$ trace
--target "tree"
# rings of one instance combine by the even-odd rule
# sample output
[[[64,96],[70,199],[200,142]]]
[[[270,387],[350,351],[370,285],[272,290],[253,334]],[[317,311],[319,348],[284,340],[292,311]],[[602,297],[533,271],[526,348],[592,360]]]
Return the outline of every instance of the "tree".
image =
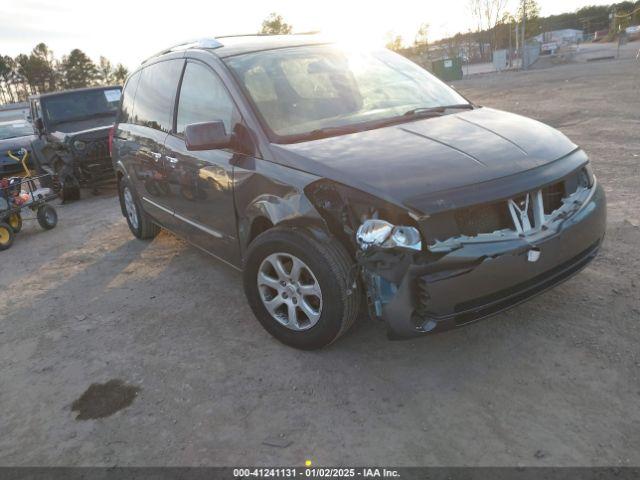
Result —
[[[385,47],[391,50],[397,52],[403,49],[403,41],[401,36],[399,35],[395,35],[397,36],[391,36],[391,37],[386,44]]]
[[[68,56],[63,57],[60,67],[60,72],[65,88],[81,88],[89,86],[93,84],[98,76],[98,72],[97,68],[93,62],[85,53],[78,49],[73,49]]]
[[[106,57],[100,56],[99,63],[97,69],[97,78],[99,82],[103,85],[109,85],[113,83],[113,77],[114,71],[110,61]]]
[[[4,56],[0,55],[0,93],[2,101],[12,103],[17,100],[11,87],[11,78],[14,71],[14,60],[9,56]]]
[[[537,0],[520,0],[516,16],[518,22],[522,23],[523,19],[526,19],[525,30],[525,37],[528,38],[538,34],[540,29],[540,7]]]
[[[275,13],[271,13],[262,23],[260,34],[274,35],[287,34],[291,34],[293,29],[292,25],[286,23],[281,15]]]
[[[113,73],[112,78],[114,84],[120,85],[124,85],[124,83],[129,73],[126,67],[124,67],[120,62],[116,67]]]
[[[37,76],[37,67],[30,61],[30,57],[25,54],[19,54],[15,59],[16,68],[15,71],[20,75],[23,80],[23,88],[26,92],[27,95],[36,93],[36,88],[35,88]]]
[[[481,53],[484,53],[484,45],[485,39],[483,33],[487,32],[489,35],[489,42],[492,50],[496,50],[496,27],[499,23],[502,16],[508,0],[469,0],[469,6],[472,16],[475,18],[478,29],[479,46]]]
[[[430,26],[427,22],[420,25],[414,40],[414,49],[417,55],[427,61],[429,60],[429,47],[428,34]]]
[[[32,50],[31,56],[31,61],[38,70],[39,82],[39,90],[42,92],[46,92],[55,91],[57,86],[56,61],[53,53],[46,44],[41,42]]]
[[[515,41],[515,18],[508,12],[504,12],[501,19],[495,27],[494,41],[495,41],[494,49],[502,49],[513,48]]]

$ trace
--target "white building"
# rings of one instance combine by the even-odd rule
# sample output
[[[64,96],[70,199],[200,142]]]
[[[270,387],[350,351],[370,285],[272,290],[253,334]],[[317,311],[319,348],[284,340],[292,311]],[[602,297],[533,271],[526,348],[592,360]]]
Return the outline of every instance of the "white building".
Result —
[[[576,43],[584,39],[584,33],[582,30],[572,29],[563,29],[549,32],[545,32],[534,37],[539,42],[544,44],[547,43],[555,42],[559,45]]]

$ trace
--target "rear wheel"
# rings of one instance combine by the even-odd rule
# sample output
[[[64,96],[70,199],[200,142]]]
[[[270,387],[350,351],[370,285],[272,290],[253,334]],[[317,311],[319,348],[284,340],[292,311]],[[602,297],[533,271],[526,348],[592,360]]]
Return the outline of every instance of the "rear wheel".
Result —
[[[342,245],[333,238],[320,242],[306,230],[274,228],[260,235],[252,242],[247,257],[244,273],[244,287],[249,303],[257,318],[268,332],[283,343],[296,348],[308,350],[321,348],[331,343],[347,331],[356,320],[359,303],[359,290],[353,272],[353,263]]]
[[[37,218],[38,222],[43,229],[48,230],[55,228],[57,224],[58,220],[57,212],[54,207],[45,204],[38,208],[37,213]]]
[[[139,201],[125,178],[122,178],[119,183],[119,194],[122,211],[125,215],[128,225],[132,233],[139,239],[150,239],[155,237],[159,232],[160,228],[154,224],[145,212],[141,209]]]
[[[12,229],[14,233],[18,233],[22,229],[23,223],[20,213],[14,213],[9,216],[8,223],[9,225]]]
[[[0,251],[10,248],[13,243],[14,239],[14,233],[12,228],[6,223],[0,223]]]

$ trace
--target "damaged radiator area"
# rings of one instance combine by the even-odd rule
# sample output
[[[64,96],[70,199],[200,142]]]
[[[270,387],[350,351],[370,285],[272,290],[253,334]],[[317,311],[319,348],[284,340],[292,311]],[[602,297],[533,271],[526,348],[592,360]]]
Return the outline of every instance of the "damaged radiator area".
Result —
[[[551,185],[504,200],[482,205],[467,207],[435,215],[423,221],[423,231],[429,236],[428,251],[445,253],[460,248],[463,244],[503,241],[526,237],[537,237],[549,235],[562,220],[571,216],[585,203],[594,190],[592,174],[585,167],[564,179]]]
[[[595,179],[587,165],[550,184],[502,199],[423,216],[415,212],[410,213],[362,192],[325,180],[310,185],[305,191],[318,209],[330,228],[355,258],[366,294],[371,318],[385,320],[394,336],[403,337],[442,329],[446,323],[455,325],[457,316],[466,321],[493,312],[529,295],[554,283],[590,261],[601,239],[593,239],[594,245],[586,254],[567,261],[574,262],[555,275],[553,268],[562,262],[563,249],[551,246],[545,255],[538,246],[544,244],[559,244],[555,234],[564,228],[565,221],[572,218],[589,203],[596,190]],[[474,313],[455,310],[458,303],[479,295],[482,301],[505,294],[508,298],[501,299],[491,311],[485,306],[473,304]],[[571,239],[576,249],[586,249],[579,235]],[[591,222],[602,222],[604,214],[598,213]],[[531,267],[523,270],[519,261],[523,258]]]
[[[402,304],[402,314],[408,313],[404,306],[409,306],[411,320],[419,331],[426,332],[436,327],[429,309],[433,301],[425,278],[429,278],[429,282],[441,282],[469,273],[488,259],[516,251],[530,255],[530,262],[535,262],[540,253],[536,246],[538,241],[552,235],[560,229],[565,220],[574,216],[588,203],[596,189],[595,179],[590,172],[583,168],[558,182],[508,199],[446,212],[419,220],[421,231],[426,241],[421,252],[412,252],[399,248],[388,249],[376,248],[361,249],[357,253],[357,260],[362,269],[362,276],[367,289],[371,315],[382,320],[399,313],[395,306]],[[442,239],[436,238],[434,234],[440,235]],[[446,238],[445,232],[452,234]]]

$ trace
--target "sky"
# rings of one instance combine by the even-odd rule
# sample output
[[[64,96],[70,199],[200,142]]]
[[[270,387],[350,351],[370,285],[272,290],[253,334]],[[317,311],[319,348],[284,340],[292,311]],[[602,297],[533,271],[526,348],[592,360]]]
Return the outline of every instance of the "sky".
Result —
[[[317,31],[342,40],[356,39],[383,45],[390,35],[400,35],[410,43],[422,22],[430,25],[429,39],[434,40],[459,32],[466,32],[473,25],[466,0],[208,0],[182,0],[170,2],[159,0],[0,0],[0,54],[14,56],[20,53],[28,53],[38,42],[45,42],[58,58],[75,48],[80,48],[96,61],[101,54],[115,63],[121,62],[131,70],[144,59],[162,49],[185,40],[220,35],[256,32],[267,15],[272,12],[280,13],[294,28],[294,32]],[[573,11],[585,5],[609,4],[612,0],[538,0],[543,16]],[[507,10],[515,11],[518,0],[508,0]]]

